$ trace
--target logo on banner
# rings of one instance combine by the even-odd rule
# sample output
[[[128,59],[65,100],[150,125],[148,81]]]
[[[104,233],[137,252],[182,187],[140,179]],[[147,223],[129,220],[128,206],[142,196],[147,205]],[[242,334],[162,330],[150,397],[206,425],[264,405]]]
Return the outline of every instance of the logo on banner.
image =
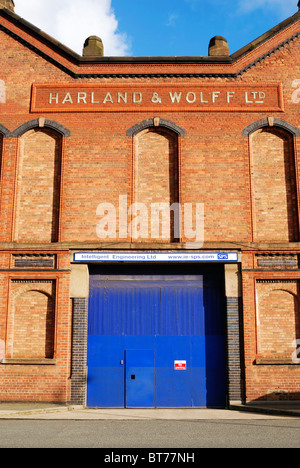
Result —
[[[228,260],[228,254],[226,253],[220,253],[222,254],[218,254],[218,259],[221,260]]]

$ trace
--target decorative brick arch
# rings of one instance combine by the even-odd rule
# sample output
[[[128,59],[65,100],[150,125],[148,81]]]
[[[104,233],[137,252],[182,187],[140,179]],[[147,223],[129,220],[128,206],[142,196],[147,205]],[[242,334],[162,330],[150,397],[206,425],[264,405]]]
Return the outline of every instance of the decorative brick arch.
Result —
[[[70,135],[70,131],[62,125],[55,121],[50,120],[48,119],[40,118],[25,123],[20,126],[12,132],[12,136],[17,138],[21,136],[28,131],[35,128],[39,128],[41,129],[43,128],[50,129],[54,130],[59,133],[64,137],[69,137]]]
[[[166,119],[162,119],[157,117],[158,118],[153,118],[145,120],[135,125],[129,129],[127,130],[126,134],[129,138],[134,136],[143,130],[154,127],[161,127],[166,128],[172,131],[179,136],[183,137],[186,136],[186,131],[182,128],[173,122]]]
[[[268,118],[262,119],[255,122],[254,122],[245,128],[242,132],[242,136],[246,136],[247,137],[249,136],[256,131],[262,128],[269,127],[267,128],[278,127],[287,131],[295,137],[299,137],[300,135],[300,129],[299,129],[291,124],[281,119],[270,117]]]
[[[11,132],[4,126],[1,123],[0,126],[0,135],[2,135],[4,137],[8,138],[12,136]]]

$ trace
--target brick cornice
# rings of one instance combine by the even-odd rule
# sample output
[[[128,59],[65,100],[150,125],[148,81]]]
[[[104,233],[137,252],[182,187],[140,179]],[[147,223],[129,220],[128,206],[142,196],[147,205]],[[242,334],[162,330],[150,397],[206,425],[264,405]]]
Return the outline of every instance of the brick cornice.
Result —
[[[133,78],[185,77],[190,78],[213,77],[236,78],[243,74],[288,43],[300,37],[300,12],[287,19],[229,57],[102,57],[92,58],[82,57],[63,45],[14,13],[3,8],[0,12],[0,29],[69,75],[74,78],[91,78],[112,77]]]

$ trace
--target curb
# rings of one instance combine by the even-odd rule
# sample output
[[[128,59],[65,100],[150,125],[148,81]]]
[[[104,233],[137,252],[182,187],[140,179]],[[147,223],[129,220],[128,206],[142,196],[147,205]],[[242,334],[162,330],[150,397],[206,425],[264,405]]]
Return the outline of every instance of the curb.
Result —
[[[44,408],[34,409],[14,410],[0,411],[0,420],[13,419],[23,417],[25,420],[27,416],[47,414],[52,414],[66,412],[72,412],[88,410],[91,413],[89,409],[84,406],[59,406],[54,408]],[[233,404],[228,407],[228,411],[245,412],[264,415],[289,417],[300,418],[300,409],[291,409],[259,407],[257,406],[250,406],[235,404]]]
[[[70,411],[74,411],[77,409],[84,409],[84,407],[58,407],[54,408],[37,409],[33,410],[23,410],[9,411],[5,412],[4,410],[2,413],[0,409],[0,420],[3,419],[8,419],[13,418],[16,416],[27,416],[41,414],[49,414],[53,413]]]
[[[286,416],[300,418],[300,409],[298,410],[292,410],[277,408],[279,409],[271,408],[254,406],[238,405],[230,405],[228,409],[234,411],[241,411],[254,413],[259,414],[273,415],[282,416]]]

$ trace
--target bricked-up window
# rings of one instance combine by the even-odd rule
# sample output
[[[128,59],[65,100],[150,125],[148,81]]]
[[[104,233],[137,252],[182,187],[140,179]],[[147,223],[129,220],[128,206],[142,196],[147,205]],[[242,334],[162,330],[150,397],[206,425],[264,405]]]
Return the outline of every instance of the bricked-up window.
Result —
[[[259,280],[256,285],[257,329],[257,351],[259,356],[266,357],[284,357],[291,360],[292,356],[296,349],[296,340],[300,339],[299,293],[299,282],[296,280]]]
[[[27,132],[21,137],[19,147],[19,159],[17,185],[17,199],[15,216],[14,235],[14,240],[20,242],[35,242],[39,243],[48,242],[58,242],[58,236],[60,185],[61,147],[61,136],[54,131],[47,129],[35,129]]]
[[[8,319],[8,357],[16,359],[52,359],[54,355],[55,306],[55,281],[49,280],[45,281],[31,280],[12,280],[11,289],[10,307]]]
[[[256,242],[266,241],[289,242],[298,241],[298,217],[296,187],[293,138],[289,133],[277,128],[260,129],[250,136],[251,153],[252,193],[253,219],[253,237]]]
[[[0,132],[0,170],[1,172],[2,162],[3,146],[3,137]]]
[[[137,212],[133,213],[134,217],[131,227],[132,238],[134,241],[163,242],[167,242],[180,241],[176,236],[179,230],[174,229],[175,219],[177,212],[169,209],[173,205],[178,203],[178,136],[174,133],[166,129],[158,128],[149,128],[135,135],[134,160],[134,193],[133,200],[136,205]],[[161,210],[157,209],[160,203]],[[138,218],[141,222],[135,222]]]

